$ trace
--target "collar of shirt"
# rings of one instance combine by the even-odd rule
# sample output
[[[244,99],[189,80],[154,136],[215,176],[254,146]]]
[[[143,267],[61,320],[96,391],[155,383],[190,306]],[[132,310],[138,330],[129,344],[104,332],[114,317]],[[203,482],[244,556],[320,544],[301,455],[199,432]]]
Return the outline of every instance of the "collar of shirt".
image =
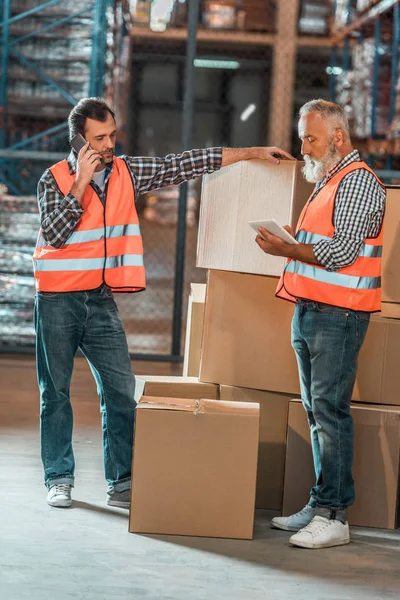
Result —
[[[77,163],[75,155],[74,154],[72,150],[67,158],[67,162],[69,167],[70,173],[72,175],[76,173],[76,167]],[[105,183],[106,184],[112,172],[113,164],[114,163],[108,163],[105,168],[104,184]]]
[[[331,169],[326,177],[318,181],[316,185],[316,190],[319,190],[342,169],[346,167],[353,162],[362,160],[358,151],[359,150],[354,150],[344,157],[337,163],[333,169]]]

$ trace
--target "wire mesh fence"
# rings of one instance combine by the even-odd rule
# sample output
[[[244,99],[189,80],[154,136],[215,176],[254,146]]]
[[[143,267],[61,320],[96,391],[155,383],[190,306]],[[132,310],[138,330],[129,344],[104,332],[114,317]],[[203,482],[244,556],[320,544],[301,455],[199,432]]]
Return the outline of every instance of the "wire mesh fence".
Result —
[[[195,68],[194,110],[191,148],[218,146],[241,147],[266,145],[270,140],[274,53],[277,36],[277,16],[280,0],[200,1]],[[64,124],[69,109],[62,94],[53,97],[54,87],[44,88],[40,73],[22,69],[20,62],[11,58],[8,71],[7,136],[2,148],[9,148],[51,127],[56,131],[25,146],[25,157],[6,159],[0,156],[0,176],[9,190],[3,188],[0,217],[0,303],[2,314],[1,346],[33,348],[34,339],[31,315],[34,289],[30,268],[30,256],[38,228],[38,217],[34,197],[36,184],[42,172],[56,160],[33,160],[26,151],[66,154],[69,148]],[[107,36],[115,67],[103,90],[117,110],[120,151],[130,155],[161,156],[182,151],[182,116],[186,76],[185,69],[188,1],[169,2],[138,0],[130,2],[131,23],[120,28],[125,34],[116,37],[117,19],[110,25]],[[137,201],[145,249],[148,287],[145,293],[115,295],[125,325],[131,353],[152,356],[170,356],[171,350],[179,192],[176,186],[142,195]],[[327,36],[332,5],[330,1],[298,1],[294,79],[291,83],[294,91],[288,150],[300,157],[296,114],[302,103],[314,97],[329,98],[330,43]],[[64,38],[51,37],[51,46],[59,52],[75,51],[73,60],[55,61],[58,71],[43,53],[46,38],[34,37],[36,45],[29,50],[30,58],[78,99],[90,92],[90,65],[94,43],[93,31],[85,30],[86,17],[71,19],[66,30],[55,28]],[[187,203],[183,322],[186,314],[186,303],[191,282],[205,282],[206,273],[195,267],[201,179],[190,183]],[[11,121],[16,92],[26,108]],[[22,32],[17,30],[10,36],[27,35],[37,27],[41,16],[38,12],[33,23]],[[16,1],[11,0],[11,16],[26,8]],[[63,16],[57,13],[57,18],[67,18],[75,8],[63,3]],[[91,51],[79,53],[79,44],[91,45]],[[38,27],[48,26],[54,14],[47,17]],[[35,89],[42,89],[42,94],[35,99]]]

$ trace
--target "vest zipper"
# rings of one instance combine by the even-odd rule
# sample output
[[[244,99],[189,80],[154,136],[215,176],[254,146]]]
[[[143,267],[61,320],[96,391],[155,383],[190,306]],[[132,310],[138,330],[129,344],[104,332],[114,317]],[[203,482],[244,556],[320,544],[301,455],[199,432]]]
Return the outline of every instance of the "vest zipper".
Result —
[[[102,278],[103,276],[103,284],[106,284],[105,278],[105,274],[107,255],[107,248],[106,227],[106,211],[107,195],[108,191],[109,179],[106,184],[106,185],[104,193],[104,212],[103,210],[104,218],[104,252],[105,256],[104,260],[103,271]]]

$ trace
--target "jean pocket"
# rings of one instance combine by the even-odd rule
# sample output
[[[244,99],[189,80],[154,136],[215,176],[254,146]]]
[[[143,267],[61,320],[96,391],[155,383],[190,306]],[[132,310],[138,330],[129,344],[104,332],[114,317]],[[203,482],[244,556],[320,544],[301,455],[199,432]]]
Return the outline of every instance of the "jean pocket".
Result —
[[[335,316],[339,317],[348,316],[351,311],[347,309],[326,304],[320,303],[315,302],[314,305],[315,310],[320,313],[326,314],[331,316]]]
[[[36,291],[37,298],[38,297],[42,299],[54,299],[60,296],[61,294],[61,292],[50,292]]]

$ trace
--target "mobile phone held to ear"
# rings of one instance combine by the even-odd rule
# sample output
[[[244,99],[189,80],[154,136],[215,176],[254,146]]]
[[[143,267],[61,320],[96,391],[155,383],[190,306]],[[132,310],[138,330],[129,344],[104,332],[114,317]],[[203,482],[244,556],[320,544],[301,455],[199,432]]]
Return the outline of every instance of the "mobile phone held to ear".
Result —
[[[79,154],[80,150],[85,146],[87,142],[83,136],[79,133],[72,138],[71,142],[71,146],[76,153]]]

